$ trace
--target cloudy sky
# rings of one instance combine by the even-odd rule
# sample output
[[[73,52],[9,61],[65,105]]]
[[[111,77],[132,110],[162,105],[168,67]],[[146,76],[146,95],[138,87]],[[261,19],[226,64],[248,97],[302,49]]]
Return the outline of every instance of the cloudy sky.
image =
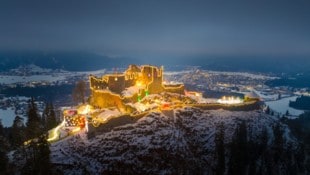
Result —
[[[277,1],[267,0],[248,1],[234,0],[227,1],[215,0],[122,0],[101,0],[95,1],[82,0],[0,0],[0,50],[83,50],[110,55],[139,57],[156,56],[188,57],[199,55],[214,55],[223,56],[232,55],[236,56],[241,55],[297,55],[310,56],[310,1],[306,0]]]

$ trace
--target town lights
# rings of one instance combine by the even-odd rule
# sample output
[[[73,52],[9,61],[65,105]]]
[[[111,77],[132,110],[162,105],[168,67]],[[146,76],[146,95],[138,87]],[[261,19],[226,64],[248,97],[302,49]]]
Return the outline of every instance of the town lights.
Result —
[[[224,96],[223,98],[222,96],[222,99],[217,100],[218,103],[223,104],[239,104],[243,102],[239,97],[235,98],[236,97],[228,97]]]

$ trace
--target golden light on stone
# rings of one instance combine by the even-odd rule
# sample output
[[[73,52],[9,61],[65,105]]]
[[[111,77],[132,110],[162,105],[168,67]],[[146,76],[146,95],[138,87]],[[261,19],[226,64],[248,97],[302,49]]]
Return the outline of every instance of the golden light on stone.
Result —
[[[141,87],[142,85],[142,83],[138,81],[136,82],[136,86]]]

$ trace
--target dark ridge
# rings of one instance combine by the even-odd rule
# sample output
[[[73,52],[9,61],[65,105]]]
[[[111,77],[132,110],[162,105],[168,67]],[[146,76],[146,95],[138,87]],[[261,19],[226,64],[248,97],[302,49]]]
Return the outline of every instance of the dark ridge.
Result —
[[[56,69],[62,69],[70,71],[88,71],[101,69],[106,68],[112,68],[127,67],[127,65],[137,62],[137,61],[131,58],[117,57],[113,58],[108,56],[104,56],[96,54],[83,52],[59,52],[55,53],[33,52],[0,52],[0,72],[5,71],[25,65],[34,64],[43,68]]]

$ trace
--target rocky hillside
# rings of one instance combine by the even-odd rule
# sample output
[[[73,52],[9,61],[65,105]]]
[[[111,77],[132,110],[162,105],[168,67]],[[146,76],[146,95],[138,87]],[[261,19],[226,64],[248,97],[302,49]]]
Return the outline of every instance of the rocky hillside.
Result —
[[[294,172],[302,171],[302,160],[298,154],[300,150],[299,145],[296,140],[291,134],[286,125],[279,124],[278,118],[264,114],[260,111],[241,112],[220,110],[203,110],[195,108],[186,108],[175,110],[151,113],[143,117],[133,124],[129,124],[117,127],[110,131],[101,133],[89,139],[84,132],[51,145],[51,158],[52,162],[56,167],[55,171],[67,174],[86,174],[87,172],[91,174],[213,174],[217,173],[230,174],[249,174],[264,174],[268,172],[271,174],[280,174],[289,173],[288,169]]]

